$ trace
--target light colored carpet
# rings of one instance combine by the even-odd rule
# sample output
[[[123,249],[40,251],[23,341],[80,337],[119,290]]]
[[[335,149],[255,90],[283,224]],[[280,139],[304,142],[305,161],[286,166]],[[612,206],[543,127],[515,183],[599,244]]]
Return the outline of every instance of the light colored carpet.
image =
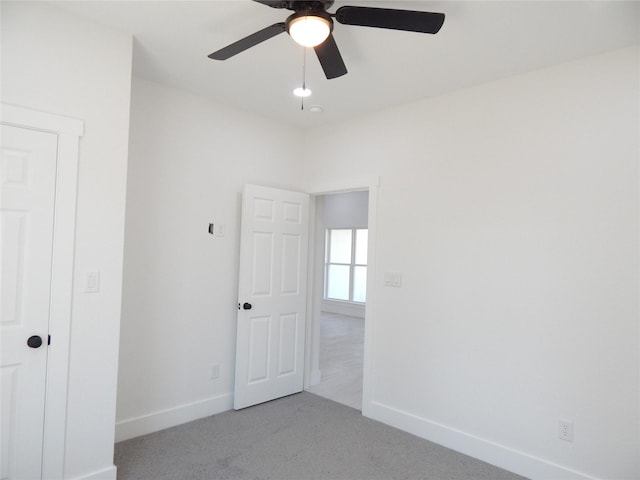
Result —
[[[294,395],[238,411],[231,411],[116,444],[115,457],[119,480],[358,480],[430,479],[435,480],[515,480],[521,477],[361,416],[360,411],[306,392]]]

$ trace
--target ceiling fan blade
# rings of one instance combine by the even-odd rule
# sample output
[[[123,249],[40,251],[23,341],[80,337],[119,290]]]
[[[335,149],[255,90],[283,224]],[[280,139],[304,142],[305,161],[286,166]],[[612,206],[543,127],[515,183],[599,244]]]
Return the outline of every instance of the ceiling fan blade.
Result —
[[[273,37],[285,31],[285,22],[280,22],[267,27],[225,47],[207,56],[210,58],[218,60],[225,60]]]
[[[343,6],[336,11],[335,18],[341,24],[383,28],[390,29],[434,34],[438,32],[442,26],[445,18],[444,13],[439,13],[367,7]]]
[[[347,70],[340,53],[338,47],[332,34],[330,34],[328,38],[321,44],[315,47],[314,48],[327,79],[331,79],[339,77],[346,74]]]
[[[269,6],[273,8],[280,8],[278,9],[287,8],[289,3],[285,0],[253,0],[253,1]]]

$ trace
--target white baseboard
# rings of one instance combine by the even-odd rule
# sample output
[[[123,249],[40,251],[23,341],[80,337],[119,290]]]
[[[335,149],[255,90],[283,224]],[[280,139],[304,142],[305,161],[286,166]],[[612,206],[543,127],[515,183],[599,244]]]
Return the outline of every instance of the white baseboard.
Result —
[[[76,477],[72,480],[116,480],[117,476],[117,469],[115,465],[112,466],[96,472],[86,475],[80,477]]]
[[[158,431],[229,410],[233,408],[233,396],[230,392],[222,395],[182,405],[141,416],[119,421],[116,422],[115,435],[115,441],[117,442],[133,438]]]
[[[534,480],[548,480],[552,479],[573,480],[598,480],[593,477],[514,449],[475,436],[377,402],[373,401],[363,406],[363,415],[386,424],[480,460]]]
[[[334,301],[323,299],[321,305],[321,309],[323,312],[332,313],[365,319],[365,304],[360,304],[349,302]]]
[[[312,369],[310,376],[305,385],[305,388],[311,387],[321,383],[321,371],[318,369],[314,369],[313,371]]]

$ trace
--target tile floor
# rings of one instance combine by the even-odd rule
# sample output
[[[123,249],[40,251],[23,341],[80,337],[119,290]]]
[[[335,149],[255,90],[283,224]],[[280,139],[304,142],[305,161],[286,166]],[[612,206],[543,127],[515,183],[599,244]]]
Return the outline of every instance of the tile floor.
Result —
[[[362,406],[363,355],[364,335],[364,319],[323,312],[321,318],[320,337],[320,369],[322,374],[321,383],[307,389],[307,391],[360,410]]]

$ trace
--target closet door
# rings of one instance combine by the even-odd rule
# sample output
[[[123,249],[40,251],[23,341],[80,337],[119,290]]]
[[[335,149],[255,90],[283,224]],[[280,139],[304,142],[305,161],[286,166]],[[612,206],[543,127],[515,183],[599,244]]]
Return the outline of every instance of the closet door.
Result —
[[[39,479],[42,475],[45,402],[51,296],[51,281],[57,151],[58,138],[56,134],[12,126],[1,125],[2,140],[0,177],[1,193],[1,311],[0,324],[2,341],[1,366],[1,479]]]

